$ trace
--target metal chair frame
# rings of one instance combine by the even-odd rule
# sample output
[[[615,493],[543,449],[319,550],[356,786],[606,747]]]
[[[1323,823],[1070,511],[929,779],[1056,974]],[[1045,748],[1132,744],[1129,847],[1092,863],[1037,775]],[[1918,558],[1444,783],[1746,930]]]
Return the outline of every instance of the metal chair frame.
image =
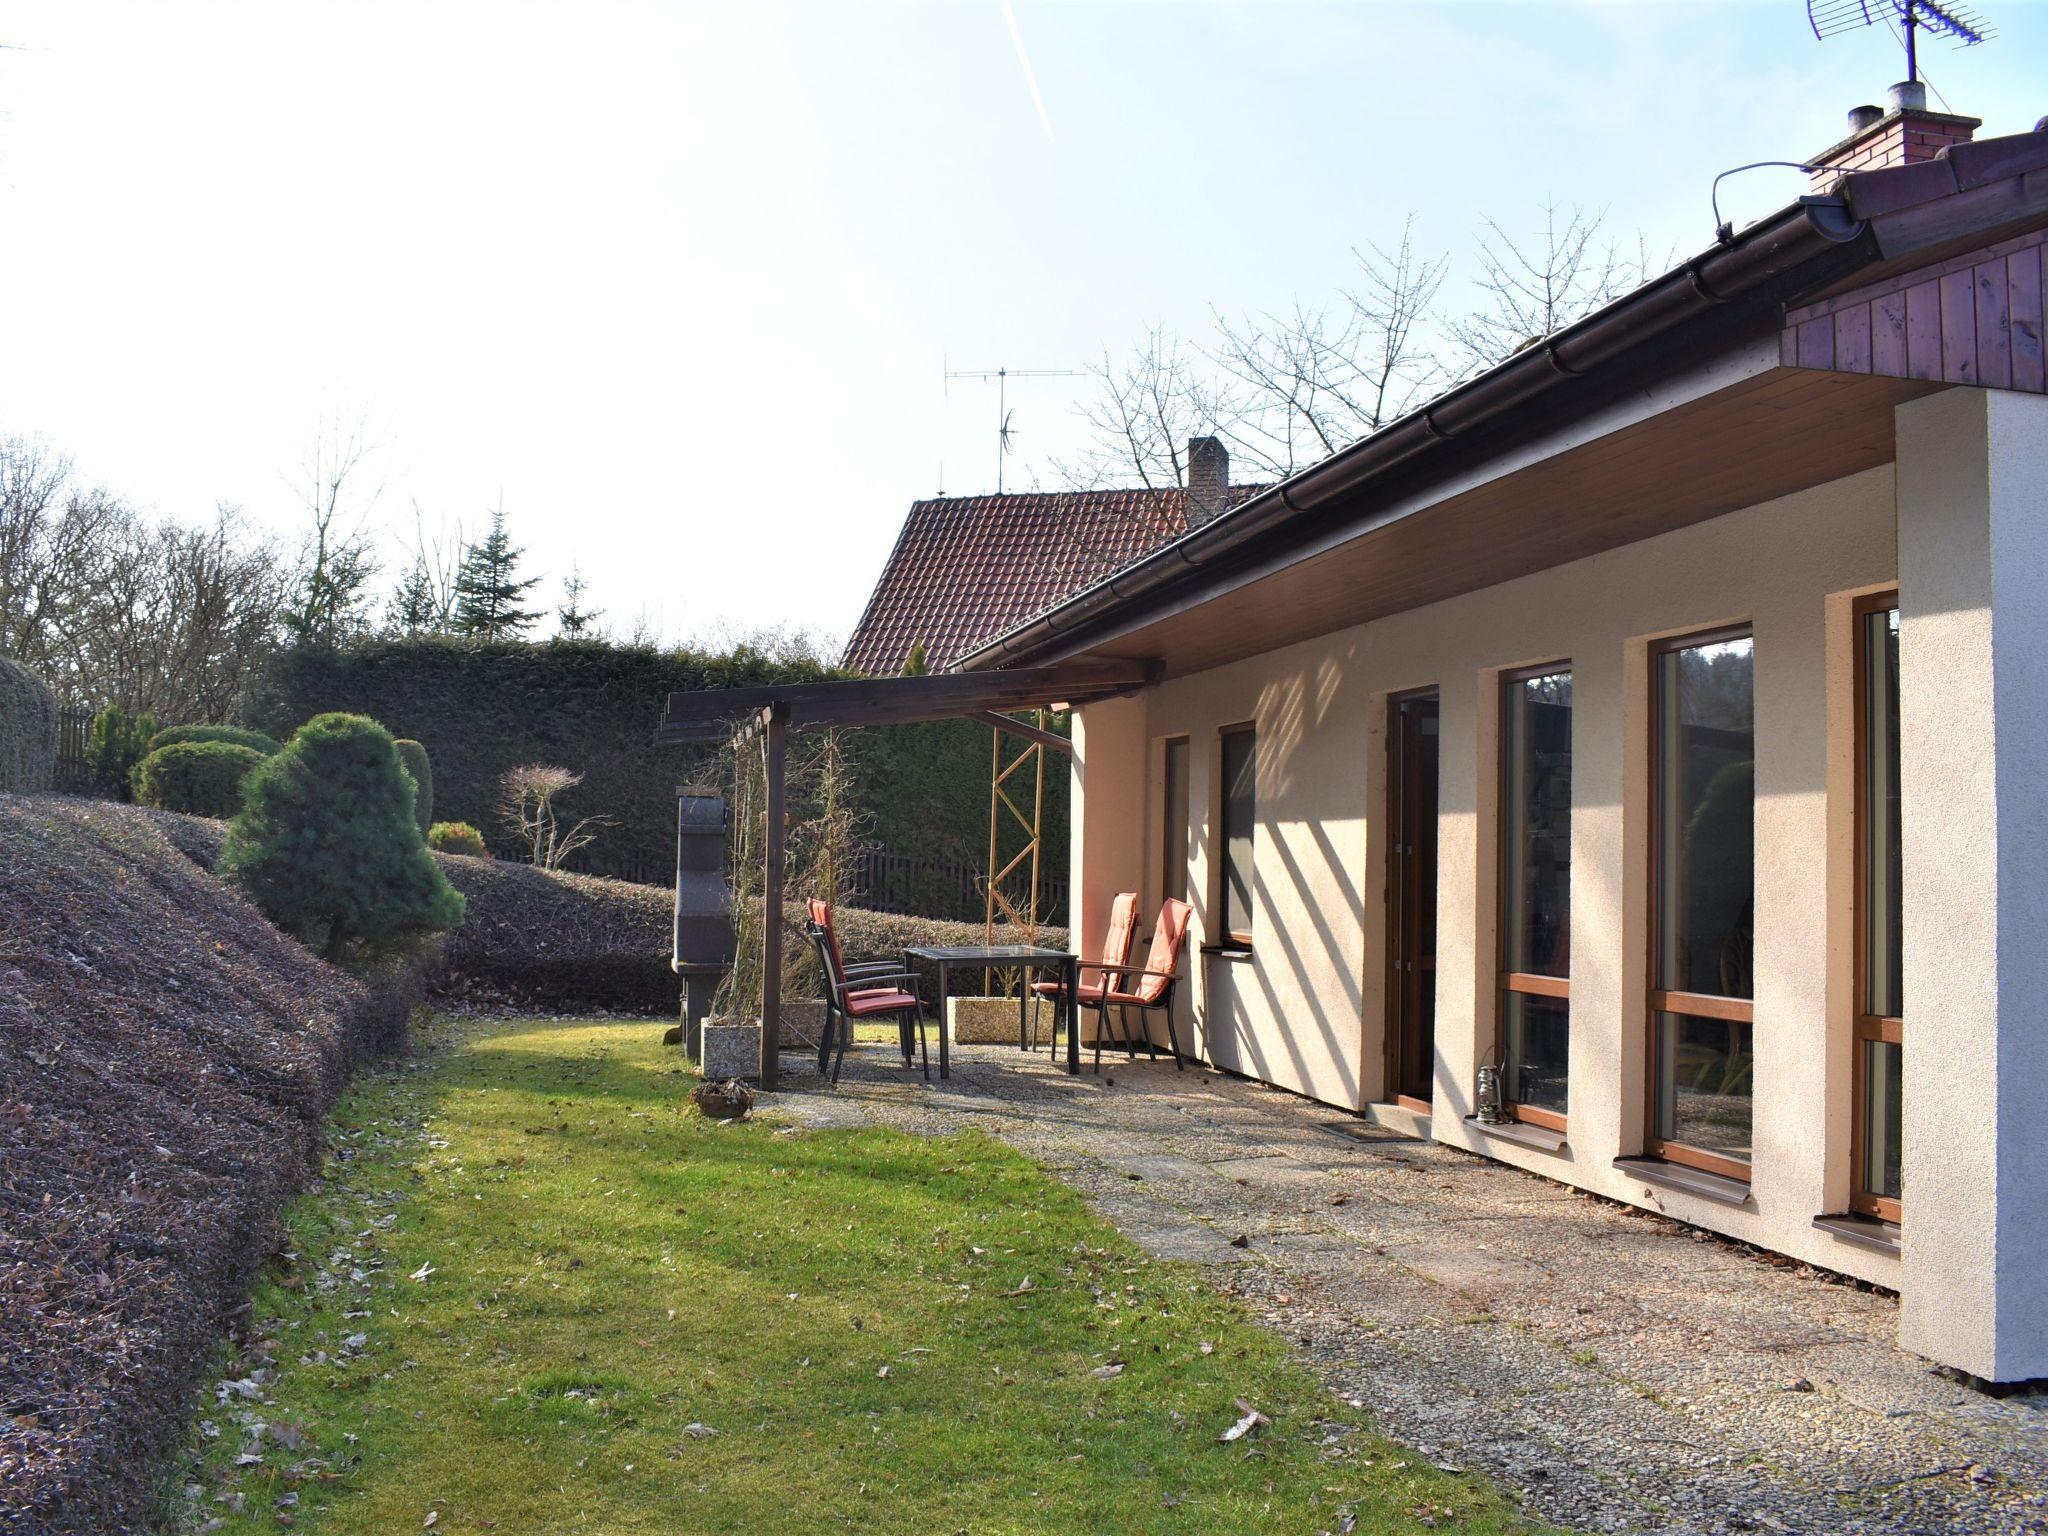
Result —
[[[914,1061],[910,1035],[914,1028],[925,1079],[930,1080],[929,1050],[925,1035],[922,1004],[917,1001],[890,1010],[854,1015],[847,1003],[855,993],[873,990],[903,990],[916,1000],[920,978],[891,961],[860,962],[843,966],[835,960],[832,938],[823,925],[806,920],[803,930],[819,955],[825,1017],[818,1048],[818,1068],[834,1085],[839,1081],[855,1018],[898,1018],[900,1047],[906,1067]],[[831,1056],[835,1034],[839,1043],[836,1057]]]

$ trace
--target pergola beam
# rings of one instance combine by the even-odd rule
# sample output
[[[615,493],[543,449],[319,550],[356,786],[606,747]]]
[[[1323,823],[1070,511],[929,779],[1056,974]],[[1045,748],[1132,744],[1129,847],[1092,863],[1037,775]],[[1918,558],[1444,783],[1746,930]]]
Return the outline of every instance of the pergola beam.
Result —
[[[723,739],[738,723],[772,705],[785,706],[789,730],[893,724],[962,717],[975,718],[992,711],[1095,702],[1142,687],[1156,672],[1146,661],[1084,660],[1007,671],[843,680],[671,693],[656,740],[675,744]]]

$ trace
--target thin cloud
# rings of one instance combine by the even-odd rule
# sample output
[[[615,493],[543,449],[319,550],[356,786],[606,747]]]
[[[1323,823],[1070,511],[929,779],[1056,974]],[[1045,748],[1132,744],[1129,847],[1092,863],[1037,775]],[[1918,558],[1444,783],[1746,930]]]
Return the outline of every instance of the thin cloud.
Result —
[[[1056,136],[1040,91],[1030,59],[1015,16],[1011,0],[1001,0],[1001,7],[1017,56],[1033,101],[1049,142],[1056,143]]]

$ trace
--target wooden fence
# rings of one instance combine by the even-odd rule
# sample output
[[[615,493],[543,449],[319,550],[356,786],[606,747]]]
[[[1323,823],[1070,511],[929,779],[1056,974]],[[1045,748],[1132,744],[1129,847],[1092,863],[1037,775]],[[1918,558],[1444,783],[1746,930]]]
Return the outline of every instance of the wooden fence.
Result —
[[[83,794],[96,793],[100,790],[85,759],[85,749],[94,716],[90,711],[66,708],[59,711],[58,749],[53,786],[63,792]]]
[[[850,904],[870,910],[967,922],[981,921],[986,915],[985,875],[979,867],[950,859],[899,854],[883,848],[869,848],[856,856],[849,895]],[[1064,878],[1041,877],[1039,920],[1055,925],[1066,922],[1067,882]],[[1024,892],[1009,893],[1020,907]]]

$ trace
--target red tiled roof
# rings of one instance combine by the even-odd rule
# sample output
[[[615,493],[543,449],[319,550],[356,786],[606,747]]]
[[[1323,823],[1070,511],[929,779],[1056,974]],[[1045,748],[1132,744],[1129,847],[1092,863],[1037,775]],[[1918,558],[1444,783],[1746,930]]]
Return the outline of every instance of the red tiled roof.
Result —
[[[1186,531],[1186,491],[1133,489],[946,497],[915,502],[845,652],[844,665],[868,673],[896,675],[914,645],[922,641],[930,669],[938,671],[980,642],[1030,618]],[[1235,506],[1262,487],[1231,486],[1227,505]]]

